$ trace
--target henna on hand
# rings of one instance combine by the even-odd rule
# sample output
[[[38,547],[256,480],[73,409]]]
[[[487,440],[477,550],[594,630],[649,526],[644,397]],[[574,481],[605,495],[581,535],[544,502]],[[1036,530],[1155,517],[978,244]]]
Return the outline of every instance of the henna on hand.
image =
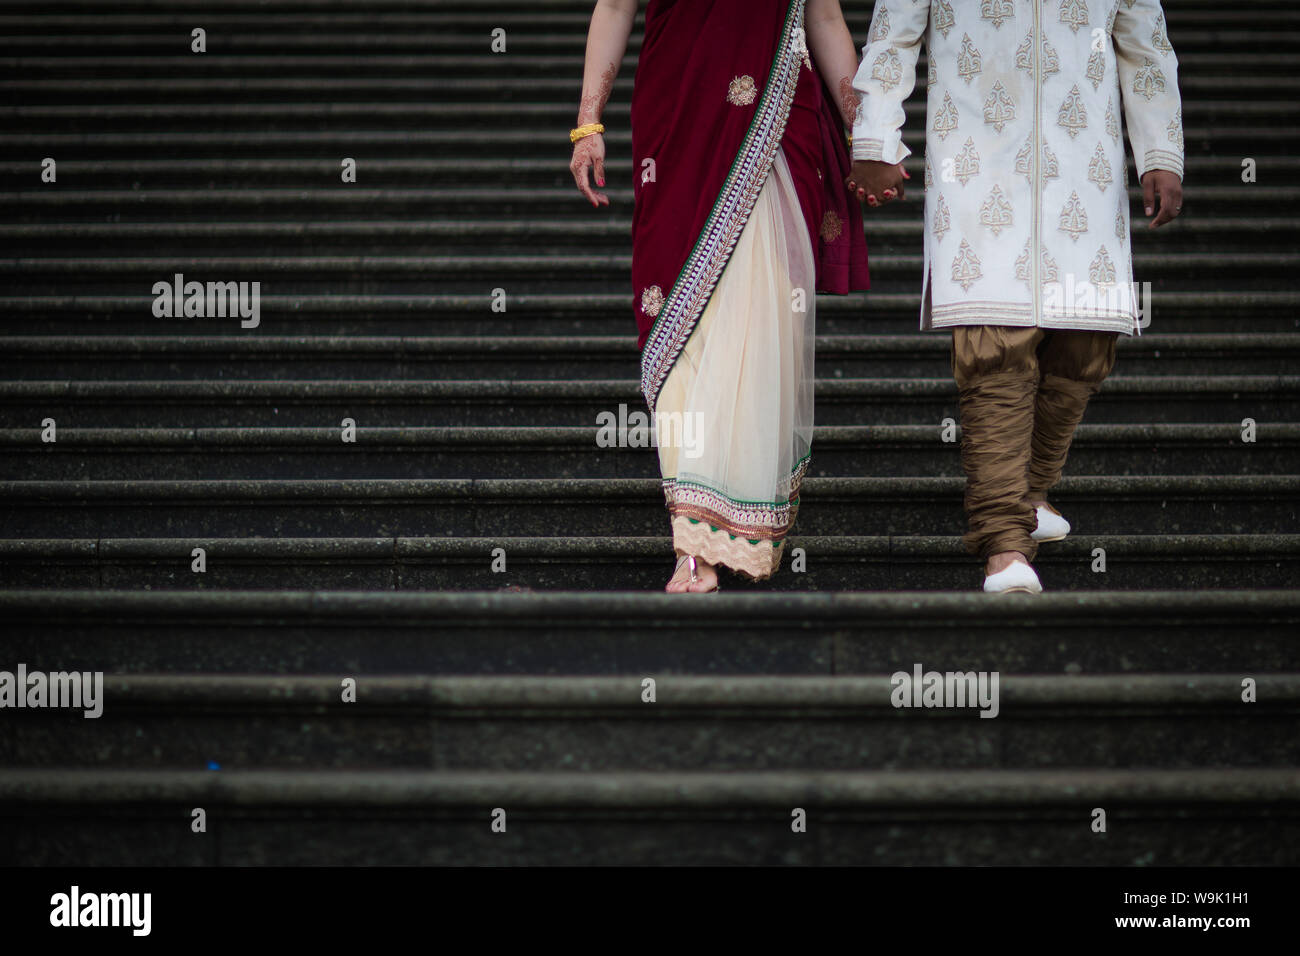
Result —
[[[609,199],[607,194],[596,192],[592,189],[589,182],[588,171],[593,170],[597,186],[605,186],[604,162],[605,152],[602,134],[597,133],[581,138],[575,143],[570,168],[579,189],[596,208],[602,205],[609,206]]]
[[[612,87],[618,71],[618,65],[611,62],[601,76],[597,89],[582,97],[576,125],[580,126],[599,121],[612,92]]]
[[[859,93],[853,88],[852,77],[846,76],[839,80],[839,105],[844,123],[851,129],[856,120],[861,98]]]

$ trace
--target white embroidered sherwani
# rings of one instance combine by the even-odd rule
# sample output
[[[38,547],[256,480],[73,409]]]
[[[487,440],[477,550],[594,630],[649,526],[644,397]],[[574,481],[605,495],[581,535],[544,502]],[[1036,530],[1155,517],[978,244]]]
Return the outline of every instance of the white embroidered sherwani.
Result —
[[[902,142],[903,103],[912,90],[922,38],[929,52],[925,192],[925,260],[921,313],[922,329],[974,324],[1134,332],[1144,324],[1132,285],[1126,167],[1121,136],[1121,106],[1139,174],[1157,168],[1183,175],[1183,135],[1176,60],[1159,0],[878,0],[863,58],[853,84],[863,99],[853,131],[853,158],[898,163],[911,152]]]

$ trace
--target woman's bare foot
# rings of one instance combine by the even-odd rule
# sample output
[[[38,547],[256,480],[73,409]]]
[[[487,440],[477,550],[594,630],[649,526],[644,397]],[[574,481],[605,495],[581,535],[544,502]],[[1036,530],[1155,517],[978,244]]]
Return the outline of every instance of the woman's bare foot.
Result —
[[[695,580],[692,580],[692,572],[691,561],[685,556],[679,556],[678,565],[674,574],[664,589],[671,593],[695,593],[712,591],[718,587],[717,573],[713,566],[697,558],[695,560]]]

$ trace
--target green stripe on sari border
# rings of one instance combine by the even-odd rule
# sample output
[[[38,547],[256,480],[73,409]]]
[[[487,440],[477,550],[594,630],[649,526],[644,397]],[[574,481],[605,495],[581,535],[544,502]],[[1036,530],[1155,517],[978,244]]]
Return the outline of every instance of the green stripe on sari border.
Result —
[[[730,539],[737,540],[737,535],[732,534],[725,529],[689,516],[684,516],[691,524],[707,524],[710,530],[714,532],[727,534]],[[760,546],[765,543],[771,546],[774,550],[778,550],[782,546],[783,542],[778,542],[768,539],[756,539],[746,538],[744,539],[748,543],[755,546]]]

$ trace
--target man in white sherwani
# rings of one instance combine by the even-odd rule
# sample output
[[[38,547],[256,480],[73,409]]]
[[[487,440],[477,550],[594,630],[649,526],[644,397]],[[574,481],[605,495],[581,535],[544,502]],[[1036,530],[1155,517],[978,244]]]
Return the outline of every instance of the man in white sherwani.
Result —
[[[1070,525],[1047,501],[1048,490],[1059,480],[1071,439],[1088,401],[1113,367],[1117,335],[1138,333],[1147,318],[1132,285],[1127,177],[1120,116],[1125,117],[1152,229],[1177,217],[1182,202],[1183,136],[1176,60],[1159,0],[878,0],[854,86],[861,99],[853,134],[853,167],[845,185],[873,208],[904,196],[903,103],[912,90],[922,40],[928,50],[922,329],[952,329],[952,369],[959,387],[968,551],[985,559],[985,591],[1042,591],[1031,564],[1039,542],[1063,539]]]

